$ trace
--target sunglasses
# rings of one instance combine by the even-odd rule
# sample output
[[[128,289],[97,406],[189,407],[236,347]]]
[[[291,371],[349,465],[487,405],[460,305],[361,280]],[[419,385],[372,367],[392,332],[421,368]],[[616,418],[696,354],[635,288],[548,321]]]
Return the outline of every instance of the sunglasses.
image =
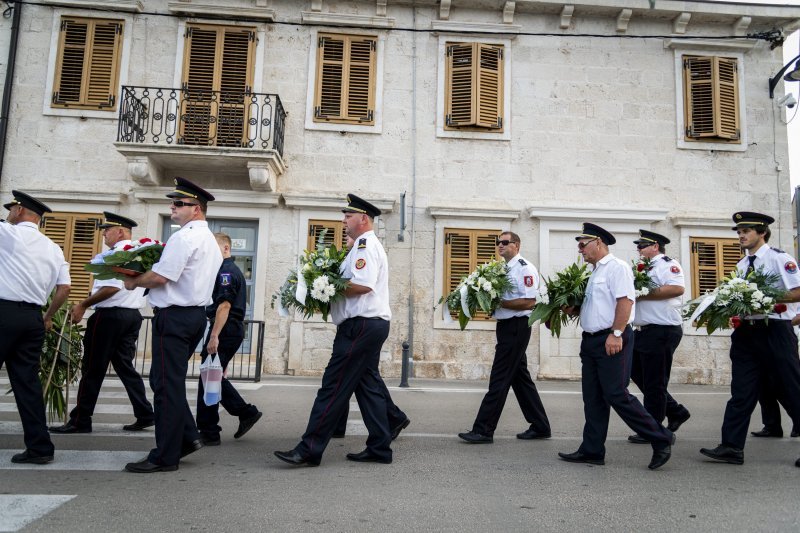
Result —
[[[584,249],[591,243],[598,240],[598,238],[594,238],[585,242],[579,242],[578,245],[579,250],[583,250]]]
[[[516,243],[516,241],[508,240],[507,239],[501,240],[498,239],[496,242],[497,247],[498,246],[502,245],[503,246],[508,246],[509,244]]]
[[[178,200],[174,200],[176,201],[172,201],[172,205],[179,208],[181,207],[188,206],[195,206],[199,205],[195,203],[190,203]]]

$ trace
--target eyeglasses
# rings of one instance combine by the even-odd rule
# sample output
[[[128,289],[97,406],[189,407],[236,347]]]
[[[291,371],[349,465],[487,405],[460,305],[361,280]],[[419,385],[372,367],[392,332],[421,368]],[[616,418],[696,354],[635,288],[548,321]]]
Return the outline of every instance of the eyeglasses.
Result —
[[[650,243],[648,244],[638,244],[637,246],[637,250],[641,250],[647,248],[657,243]]]
[[[516,241],[508,240],[499,240],[499,238],[496,242],[497,247],[498,246],[502,245],[503,246],[508,246],[508,245],[513,243],[516,244]]]
[[[172,205],[179,208],[181,207],[188,206],[196,206],[199,204],[185,202],[180,200],[176,200],[172,202]]]
[[[583,250],[584,249],[591,243],[598,240],[598,238],[594,238],[585,242],[579,242],[578,245],[579,250]]]

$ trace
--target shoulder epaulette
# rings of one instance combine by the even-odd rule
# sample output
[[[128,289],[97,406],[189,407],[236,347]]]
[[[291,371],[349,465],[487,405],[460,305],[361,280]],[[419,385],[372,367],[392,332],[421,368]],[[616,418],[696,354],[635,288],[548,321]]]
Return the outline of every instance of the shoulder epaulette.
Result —
[[[782,250],[777,248],[769,248],[773,251],[777,253],[787,253]]]
[[[527,264],[525,260],[520,258],[518,261],[520,265],[524,266],[528,265]]]
[[[669,257],[665,255],[664,254],[663,259],[664,261],[669,262],[673,260]]]
[[[367,240],[366,238],[360,238],[358,244],[358,249],[364,249],[366,248]]]

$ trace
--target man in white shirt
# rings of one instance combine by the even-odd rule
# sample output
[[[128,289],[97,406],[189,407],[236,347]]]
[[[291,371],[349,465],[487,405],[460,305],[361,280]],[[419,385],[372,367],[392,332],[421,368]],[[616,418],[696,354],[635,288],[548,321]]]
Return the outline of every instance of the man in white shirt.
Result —
[[[125,468],[128,472],[145,473],[177,470],[180,459],[200,449],[202,445],[195,421],[187,402],[185,383],[189,359],[202,339],[207,324],[205,307],[211,303],[215,279],[223,258],[216,241],[206,222],[207,203],[214,200],[213,195],[186,179],[176,178],[174,191],[166,195],[172,199],[171,220],[182,227],[168,241],[161,257],[150,272],[126,279],[125,287],[130,290],[140,287],[149,288],[148,300],[154,311],[152,346],[152,362],[149,380],[154,396],[156,446],[144,460],[127,464]]]
[[[524,432],[517,434],[517,438],[525,440],[546,439],[551,437],[551,429],[546,413],[527,366],[526,350],[531,336],[531,328],[528,324],[528,319],[535,304],[539,288],[539,274],[535,267],[519,254],[521,243],[520,236],[507,230],[498,236],[497,245],[499,253],[507,263],[508,277],[512,284],[511,288],[503,294],[500,306],[492,315],[497,319],[495,355],[490,376],[488,391],[482,402],[471,431],[457,434],[461,439],[472,444],[493,442],[493,437],[507,398],[509,389],[513,388],[515,396],[530,427]]]
[[[610,254],[608,246],[616,243],[615,237],[606,230],[592,223],[584,223],[582,233],[576,237],[578,248],[584,259],[594,267],[589,279],[584,300],[580,308],[580,325],[583,330],[580,354],[582,365],[582,385],[585,419],[582,444],[575,453],[558,453],[564,461],[604,465],[605,448],[610,412],[612,407],[628,426],[651,443],[653,454],[648,468],[652,470],[661,467],[669,460],[674,436],[650,415],[638,400],[627,389],[630,373],[633,345],[632,322],[634,314],[635,294],[631,266]],[[566,308],[565,312],[574,313],[576,309]]]
[[[80,381],[75,405],[66,424],[49,429],[55,433],[88,433],[92,431],[92,418],[101,387],[110,362],[126,390],[136,418],[135,422],[122,427],[128,431],[140,431],[154,424],[153,407],[147,399],[143,381],[133,364],[136,352],[136,344],[143,319],[140,310],[145,304],[144,289],[138,288],[132,291],[125,290],[123,282],[117,279],[101,280],[95,278],[90,296],[73,306],[70,312],[73,323],[80,322],[89,306],[95,310],[88,320],[83,342],[84,348]],[[105,245],[118,250],[131,243],[132,228],[137,226],[135,221],[112,212],[104,212],[105,222],[98,227],[102,232]]]
[[[39,231],[39,224],[44,213],[52,211],[46,205],[23,192],[14,190],[12,201],[3,205],[9,211],[8,222],[0,222],[0,326],[0,368],[5,364],[23,428],[26,450],[11,457],[14,463],[44,464],[53,461],[54,448],[47,429],[41,383],[38,376],[45,331],[51,329],[53,316],[67,299],[70,289],[69,266],[60,247]],[[51,303],[43,318],[41,310],[55,286],[56,290]]]
[[[292,450],[273,452],[278,459],[293,465],[317,466],[341,416],[349,407],[349,398],[354,392],[369,433],[365,451],[347,454],[347,460],[388,464],[392,462],[391,438],[392,434],[387,415],[386,390],[379,373],[380,351],[389,333],[391,314],[389,303],[387,255],[373,230],[373,219],[382,212],[369,202],[351,194],[347,196],[348,206],[343,210],[346,233],[355,240],[341,268],[342,277],[349,279],[343,298],[333,303],[331,310],[332,321],[337,327],[331,358],[325,370],[310,416],[306,431],[300,443]]]

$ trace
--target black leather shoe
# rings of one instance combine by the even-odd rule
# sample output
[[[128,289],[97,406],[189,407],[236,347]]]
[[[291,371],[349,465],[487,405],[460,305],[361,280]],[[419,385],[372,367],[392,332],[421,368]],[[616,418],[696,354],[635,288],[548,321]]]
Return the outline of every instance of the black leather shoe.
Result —
[[[681,425],[687,421],[691,416],[690,412],[687,409],[683,414],[671,419],[669,419],[667,429],[674,433],[679,429]]]
[[[297,466],[305,465],[308,466],[319,466],[320,463],[311,459],[312,458],[303,457],[300,453],[293,449],[288,451],[275,451],[274,455],[281,460],[287,463]]]
[[[392,464],[392,458],[387,459],[376,456],[370,453],[366,450],[363,451],[358,453],[348,453],[345,457],[349,460],[359,462],[371,462],[385,464]]]
[[[561,459],[568,462],[579,463],[584,463],[596,465],[604,465],[604,458],[591,456],[579,451],[571,453],[567,453],[559,452],[558,454]]]
[[[793,428],[791,433],[790,436],[792,438],[800,437],[800,428],[794,427],[796,428]]]
[[[797,458],[799,459],[795,462],[795,466],[797,467],[800,467],[800,458]]]
[[[202,433],[200,439],[204,447],[205,446],[219,446],[221,443],[221,438],[218,436],[215,437],[210,435],[203,435]]]
[[[334,433],[331,438],[340,439],[345,437],[345,433]]]
[[[391,432],[391,439],[394,440],[398,437],[402,430],[410,425],[410,419],[406,418],[405,420],[393,428]]]
[[[92,431],[91,427],[80,427],[76,425],[70,420],[65,424],[61,426],[51,426],[48,430],[52,433],[64,434],[87,433],[91,433]]]
[[[493,443],[493,437],[481,434],[471,431],[463,433],[459,433],[458,436],[465,441],[472,444],[477,443]]]
[[[41,464],[45,464],[53,461],[54,457],[51,453],[51,455],[40,456],[32,454],[28,449],[20,453],[16,454],[12,456],[11,461],[12,463]]]
[[[180,457],[183,458],[199,450],[203,447],[203,442],[199,439],[195,440],[182,446]]]
[[[164,472],[175,471],[178,469],[178,465],[161,465],[152,463],[146,458],[141,461],[132,463],[128,463],[125,467],[126,471],[134,473],[147,473]]]
[[[529,429],[524,432],[516,434],[516,438],[523,440],[530,440],[547,439],[551,438],[551,433],[544,433],[538,432],[530,427]]]
[[[713,449],[701,448],[700,453],[710,458],[720,461],[739,465],[743,464],[743,450],[737,448],[726,446],[721,444]]]
[[[256,414],[248,418],[244,419],[240,419],[239,425],[237,430],[233,437],[236,439],[238,439],[245,435],[258,421],[262,417],[263,413],[257,412]]]
[[[659,449],[654,449],[651,460],[647,467],[651,470],[654,470],[662,466],[670,459],[671,455],[671,446],[667,446]]]
[[[131,424],[124,425],[122,429],[125,431],[141,431],[147,428],[154,426],[155,424],[154,420],[146,421],[138,420]]]
[[[782,430],[776,430],[765,427],[759,431],[754,431],[750,434],[755,437],[766,438],[782,438],[783,434]]]
[[[629,443],[630,442],[636,444],[648,444],[651,442],[637,434],[632,434],[634,435],[630,435],[627,439]]]

